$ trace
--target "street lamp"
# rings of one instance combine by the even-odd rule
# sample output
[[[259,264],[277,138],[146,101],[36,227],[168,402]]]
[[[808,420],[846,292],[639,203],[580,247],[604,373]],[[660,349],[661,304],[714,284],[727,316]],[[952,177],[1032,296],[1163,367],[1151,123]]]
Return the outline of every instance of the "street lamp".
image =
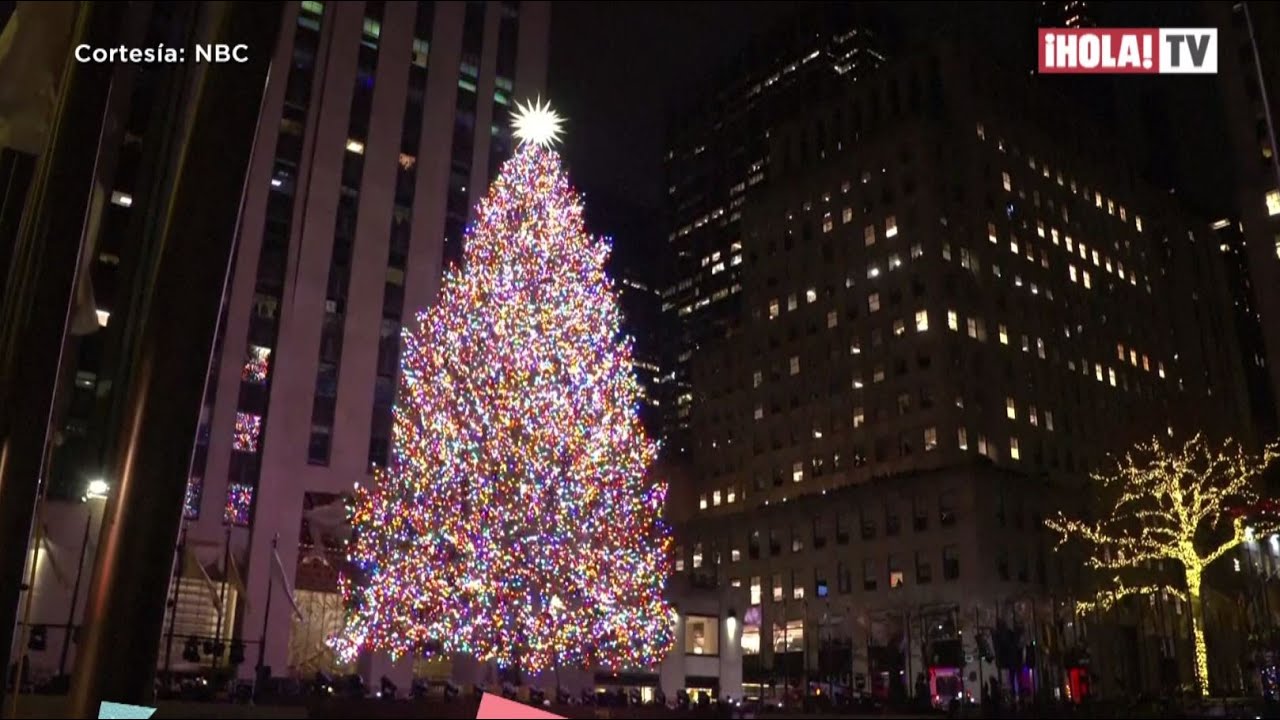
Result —
[[[72,591],[71,601],[64,633],[64,638],[59,660],[58,673],[60,677],[65,675],[69,650],[75,627],[75,618],[78,602],[78,596],[81,584],[94,515],[93,508],[89,506],[86,513],[85,526],[79,553],[76,576]],[[103,478],[97,478],[88,482],[83,500],[86,504],[90,500],[106,500],[110,486]]]
[[[109,489],[109,485],[104,479],[98,478],[90,481],[87,486],[84,500],[93,499],[106,499]]]

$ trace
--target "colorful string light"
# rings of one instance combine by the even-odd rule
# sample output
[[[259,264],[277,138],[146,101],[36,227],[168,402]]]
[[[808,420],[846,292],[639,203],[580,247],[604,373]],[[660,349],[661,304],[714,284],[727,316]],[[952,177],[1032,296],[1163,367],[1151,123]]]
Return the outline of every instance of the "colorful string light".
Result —
[[[1094,473],[1091,477],[1098,484],[1110,511],[1096,522],[1072,519],[1060,514],[1043,522],[1059,535],[1059,545],[1072,541],[1083,543],[1090,551],[1085,564],[1099,570],[1138,574],[1153,561],[1169,560],[1180,565],[1190,610],[1197,686],[1204,696],[1209,692],[1209,674],[1201,589],[1203,572],[1211,563],[1249,539],[1251,530],[1232,508],[1256,503],[1255,480],[1280,453],[1280,444],[1268,444],[1257,458],[1246,453],[1236,442],[1228,441],[1221,450],[1213,450],[1199,433],[1179,448],[1165,448],[1158,437],[1126,454],[1112,473]],[[1105,609],[1127,595],[1156,593],[1162,586],[1138,583],[1127,586],[1118,574],[1095,598],[1080,603],[1080,607]],[[1200,541],[1213,535],[1215,547],[1202,551]],[[1258,527],[1259,533],[1274,533],[1275,527]],[[1170,591],[1181,598],[1181,589],[1169,587]]]
[[[251,344],[248,349],[245,363],[242,372],[242,381],[258,384],[265,383],[270,367],[271,348]]]
[[[241,452],[254,453],[258,451],[261,426],[261,416],[252,413],[236,412],[233,442],[233,449]]]
[[[657,449],[638,423],[640,389],[632,373],[631,340],[620,335],[616,293],[603,268],[610,248],[585,233],[581,204],[555,152],[530,141],[505,163],[467,234],[463,267],[446,273],[437,304],[418,317],[419,331],[405,333],[392,456],[370,487],[357,489],[353,514],[356,537],[348,552],[356,577],[344,575],[339,582],[349,608],[345,629],[330,642],[344,659],[375,649],[396,656],[460,653],[533,672],[555,666],[652,668],[672,647],[675,614],[662,595],[672,553],[671,533],[660,517],[667,488],[646,478]]]
[[[239,483],[232,483],[228,485],[226,505],[224,511],[224,522],[239,526],[247,526],[250,522],[254,491],[252,486]]]
[[[194,476],[189,478],[187,483],[184,500],[184,517],[187,519],[198,519],[203,488],[203,481],[201,477]]]

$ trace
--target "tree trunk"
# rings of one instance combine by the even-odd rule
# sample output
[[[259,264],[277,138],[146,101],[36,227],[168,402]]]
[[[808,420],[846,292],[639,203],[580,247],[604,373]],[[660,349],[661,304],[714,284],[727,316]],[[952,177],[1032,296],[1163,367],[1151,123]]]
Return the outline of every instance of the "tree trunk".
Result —
[[[1202,697],[1207,697],[1209,693],[1209,671],[1207,657],[1207,651],[1204,633],[1203,605],[1201,597],[1199,576],[1188,573],[1187,582],[1190,607],[1190,619],[1194,657],[1195,676],[1199,691]]]

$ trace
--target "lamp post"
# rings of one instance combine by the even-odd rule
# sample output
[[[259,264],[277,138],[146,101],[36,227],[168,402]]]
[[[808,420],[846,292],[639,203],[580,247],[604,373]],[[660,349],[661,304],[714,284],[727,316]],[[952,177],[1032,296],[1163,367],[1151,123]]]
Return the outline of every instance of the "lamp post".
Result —
[[[66,665],[73,632],[75,627],[75,616],[78,604],[78,597],[83,576],[84,562],[93,522],[94,507],[88,503],[92,500],[105,500],[109,491],[109,484],[104,479],[94,479],[88,483],[83,501],[86,506],[86,516],[84,530],[78,558],[76,577],[73,586],[70,605],[64,631],[64,638],[58,665],[58,676],[65,675]]]

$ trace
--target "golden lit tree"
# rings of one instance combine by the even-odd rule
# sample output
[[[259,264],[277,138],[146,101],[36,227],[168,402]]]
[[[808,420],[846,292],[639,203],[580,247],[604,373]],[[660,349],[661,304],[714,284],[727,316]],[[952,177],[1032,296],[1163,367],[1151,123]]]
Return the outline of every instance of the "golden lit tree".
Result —
[[[1202,694],[1207,694],[1209,677],[1201,596],[1202,577],[1207,567],[1247,539],[1246,519],[1239,510],[1256,502],[1255,479],[1280,452],[1280,444],[1267,445],[1260,455],[1250,455],[1232,440],[1215,449],[1199,433],[1179,448],[1163,446],[1159,438],[1135,447],[1111,471],[1092,474],[1102,501],[1110,506],[1095,520],[1070,519],[1060,513],[1044,523],[1059,535],[1059,545],[1069,542],[1080,543],[1087,551],[1086,565],[1113,576],[1110,585],[1101,590],[1088,605],[1105,609],[1127,595],[1146,594],[1164,589],[1184,594],[1191,606],[1196,680]],[[1152,584],[1144,566],[1151,561],[1172,561],[1179,566],[1186,588],[1166,588]],[[1271,526],[1253,528],[1258,534],[1275,531]],[[1126,576],[1138,582],[1124,583]]]

